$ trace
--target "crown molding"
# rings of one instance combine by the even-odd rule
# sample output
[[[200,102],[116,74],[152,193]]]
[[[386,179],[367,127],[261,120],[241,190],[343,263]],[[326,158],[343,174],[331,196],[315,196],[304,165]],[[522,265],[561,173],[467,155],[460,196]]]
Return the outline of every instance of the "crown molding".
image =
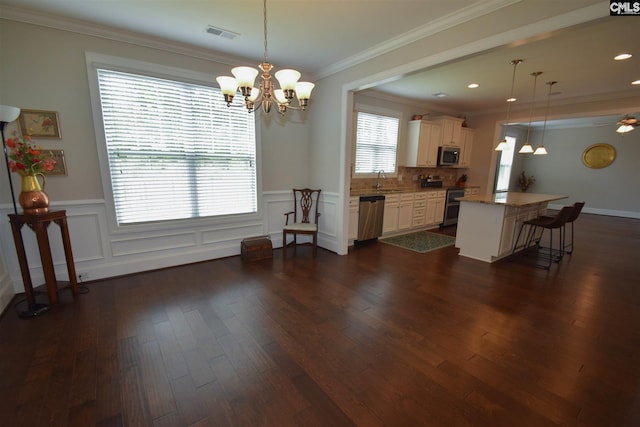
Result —
[[[111,27],[56,15],[18,8],[0,5],[0,19],[8,20],[91,36],[150,48],[163,51],[180,54],[194,58],[212,61],[232,66],[244,58],[228,55],[223,55],[204,48],[198,48],[184,44],[170,41],[160,38],[124,30],[115,29]]]
[[[521,2],[523,0],[487,0],[489,1],[478,2],[420,26],[401,35],[390,39],[378,45],[365,50],[342,61],[329,65],[316,73],[316,79],[320,79],[344,70],[371,59],[448,29],[514,4]]]

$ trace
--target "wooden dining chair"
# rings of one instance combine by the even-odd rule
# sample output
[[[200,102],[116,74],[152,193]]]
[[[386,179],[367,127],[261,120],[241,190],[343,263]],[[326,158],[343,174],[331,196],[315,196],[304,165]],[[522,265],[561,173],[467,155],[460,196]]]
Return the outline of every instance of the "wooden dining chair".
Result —
[[[291,243],[296,251],[297,244],[297,237],[299,234],[312,236],[313,257],[315,257],[317,253],[318,220],[320,215],[318,211],[318,207],[321,190],[317,189],[303,188],[305,189],[293,189],[294,206],[293,211],[285,213],[285,225],[283,228],[283,257],[286,257],[287,246],[287,235],[293,235],[293,240]]]

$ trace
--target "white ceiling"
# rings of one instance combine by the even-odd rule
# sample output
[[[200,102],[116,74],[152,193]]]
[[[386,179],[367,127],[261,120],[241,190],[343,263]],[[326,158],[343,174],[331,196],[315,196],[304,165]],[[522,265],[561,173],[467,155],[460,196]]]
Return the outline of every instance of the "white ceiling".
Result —
[[[553,100],[587,98],[599,99],[640,94],[640,86],[631,86],[630,81],[640,79],[640,52],[635,49],[640,36],[640,21],[633,17],[607,18],[552,34],[545,34],[530,40],[524,40],[402,78],[375,88],[465,113],[501,109],[508,94],[513,70],[508,61],[518,58],[525,60],[518,68],[514,95],[524,102],[530,102],[533,82],[530,72],[541,71],[535,103],[545,103],[547,91],[546,81],[555,80]],[[303,71],[303,78],[311,79],[365,59],[413,34],[429,31],[435,25],[456,25],[467,19],[513,3],[513,0],[474,1],[466,0],[269,0],[267,5],[269,59],[277,69],[291,67]],[[60,27],[73,26],[104,27],[190,48],[211,51],[223,62],[236,65],[239,56],[247,60],[242,65],[261,62],[263,55],[263,13],[262,0],[0,0],[3,14],[21,17],[35,23],[56,21]],[[210,35],[205,30],[208,24],[240,34],[233,40]],[[623,62],[613,61],[613,56],[624,51],[637,54],[631,59]],[[472,90],[465,87],[472,82],[480,83],[480,88]],[[449,94],[447,98],[434,98],[437,91]]]

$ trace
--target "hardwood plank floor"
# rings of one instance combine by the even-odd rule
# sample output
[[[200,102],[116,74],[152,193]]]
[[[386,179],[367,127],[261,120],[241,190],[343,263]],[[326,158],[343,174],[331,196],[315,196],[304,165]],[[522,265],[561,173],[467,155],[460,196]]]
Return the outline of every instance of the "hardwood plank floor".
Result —
[[[582,214],[576,223],[575,252],[548,271],[532,267],[518,258],[488,264],[458,256],[453,246],[422,255],[382,243],[361,245],[342,257],[321,249],[314,260],[308,246],[282,260],[281,250],[274,250],[274,259],[247,264],[235,257],[94,282],[74,301],[67,291],[60,291],[60,302],[41,318],[21,321],[11,307],[0,320],[0,423],[4,426],[538,426],[640,426],[640,220]]]

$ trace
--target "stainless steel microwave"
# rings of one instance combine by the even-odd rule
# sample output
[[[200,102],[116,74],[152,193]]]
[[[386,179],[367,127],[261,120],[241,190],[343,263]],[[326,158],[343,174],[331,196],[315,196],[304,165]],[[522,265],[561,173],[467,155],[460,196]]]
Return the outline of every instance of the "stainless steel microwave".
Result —
[[[437,162],[438,166],[454,166],[458,164],[459,160],[460,151],[458,147],[448,146],[439,146],[438,149],[438,160]]]

